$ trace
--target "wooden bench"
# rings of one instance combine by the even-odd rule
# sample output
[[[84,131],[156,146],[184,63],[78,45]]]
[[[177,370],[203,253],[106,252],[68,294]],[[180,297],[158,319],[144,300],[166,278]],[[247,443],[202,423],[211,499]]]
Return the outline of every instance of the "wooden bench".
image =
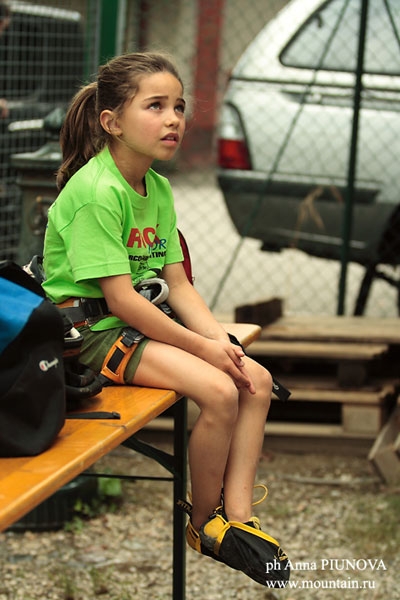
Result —
[[[185,398],[180,398],[174,391],[124,386],[112,386],[106,388],[94,399],[89,410],[116,411],[122,416],[119,420],[68,419],[52,447],[36,457],[10,458],[0,458],[0,531],[4,530],[34,508],[64,485],[83,472],[100,458],[122,444],[155,460],[170,472],[173,485],[173,600],[183,600],[185,596],[185,514],[177,507],[177,501],[186,496],[187,444],[187,404]],[[135,438],[135,434],[152,420],[171,407],[173,411],[174,429],[174,447],[171,455],[149,445]],[[224,327],[235,335],[245,347],[258,337],[261,329],[256,325],[234,323]]]

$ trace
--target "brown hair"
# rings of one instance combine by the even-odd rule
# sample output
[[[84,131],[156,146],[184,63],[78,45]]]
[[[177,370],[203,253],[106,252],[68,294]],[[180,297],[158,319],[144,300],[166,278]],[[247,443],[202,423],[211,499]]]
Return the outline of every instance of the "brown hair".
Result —
[[[106,146],[109,135],[100,125],[99,116],[103,110],[111,110],[117,113],[121,111],[126,102],[132,99],[137,93],[141,77],[160,72],[167,72],[171,74],[184,86],[176,68],[168,57],[163,54],[147,52],[126,54],[112,59],[107,63],[99,68],[97,80],[81,88],[73,99],[67,112],[60,136],[60,141],[63,158],[63,162],[57,173],[57,186],[60,191],[74,173]]]

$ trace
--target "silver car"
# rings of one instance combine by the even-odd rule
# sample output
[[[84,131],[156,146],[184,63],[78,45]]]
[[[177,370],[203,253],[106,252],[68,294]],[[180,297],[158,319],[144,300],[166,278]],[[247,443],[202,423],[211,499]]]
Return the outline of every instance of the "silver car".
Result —
[[[360,108],[359,114],[354,104],[358,58],[362,0],[292,0],[260,33],[244,52],[233,70],[225,95],[220,117],[218,147],[218,181],[231,217],[239,233],[262,241],[264,250],[277,250],[287,247],[297,247],[312,255],[336,259],[341,257],[345,218],[350,218],[349,259],[367,265],[400,264],[400,168],[400,0],[368,0]],[[358,114],[358,134],[353,133],[353,117]],[[355,161],[355,179],[352,185],[351,156]]]

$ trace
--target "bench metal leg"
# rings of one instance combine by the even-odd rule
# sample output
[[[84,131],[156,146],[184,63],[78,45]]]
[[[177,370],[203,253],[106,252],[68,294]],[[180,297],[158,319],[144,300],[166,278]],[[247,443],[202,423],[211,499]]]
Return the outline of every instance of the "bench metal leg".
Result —
[[[186,574],[186,541],[185,537],[186,515],[178,505],[180,499],[186,499],[187,487],[187,398],[182,398],[174,407],[174,453],[176,472],[174,476],[174,484],[173,533],[173,600],[185,600]]]
[[[186,500],[187,486],[187,398],[181,398],[172,408],[174,423],[174,451],[172,455],[150,445],[132,436],[125,441],[123,445],[158,462],[172,474],[173,488],[173,595],[173,600],[185,600],[186,574],[186,540],[185,536],[186,522],[186,513],[177,505],[180,499]],[[140,477],[130,476],[129,479],[151,479],[145,476]],[[165,480],[165,478],[154,477],[155,480]]]

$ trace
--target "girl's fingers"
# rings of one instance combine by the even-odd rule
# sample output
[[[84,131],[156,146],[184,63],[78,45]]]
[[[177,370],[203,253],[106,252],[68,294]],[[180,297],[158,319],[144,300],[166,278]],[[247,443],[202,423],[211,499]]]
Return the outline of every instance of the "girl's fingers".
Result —
[[[243,366],[239,367],[230,373],[238,389],[247,388],[251,394],[255,394],[256,390],[254,384],[249,375],[243,361]]]

